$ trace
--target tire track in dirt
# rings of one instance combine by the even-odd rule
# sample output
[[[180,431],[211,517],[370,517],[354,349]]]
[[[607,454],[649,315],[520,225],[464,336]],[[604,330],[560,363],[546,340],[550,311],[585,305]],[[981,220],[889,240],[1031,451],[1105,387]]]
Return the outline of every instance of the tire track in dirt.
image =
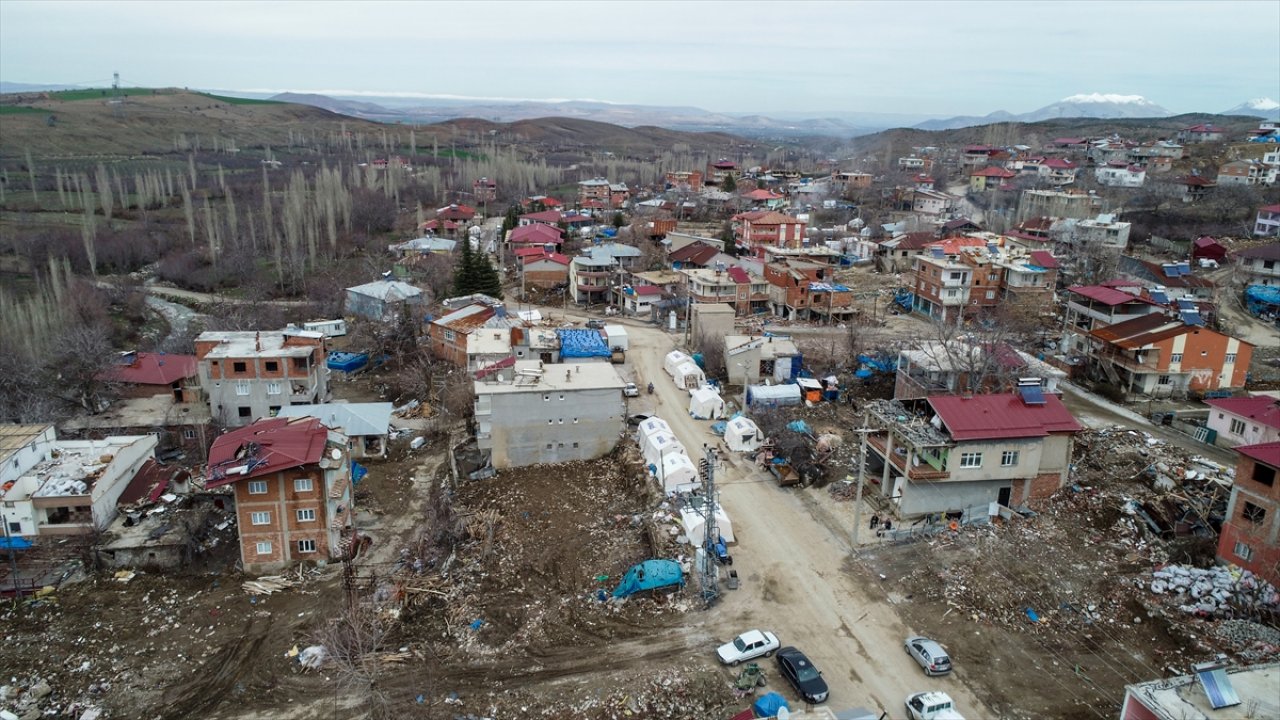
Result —
[[[227,644],[192,673],[193,681],[177,691],[177,696],[169,702],[160,717],[164,720],[184,720],[205,715],[229,699],[236,683],[249,672],[267,637],[266,628],[256,628],[257,623],[251,621],[245,624],[244,632],[233,642]]]

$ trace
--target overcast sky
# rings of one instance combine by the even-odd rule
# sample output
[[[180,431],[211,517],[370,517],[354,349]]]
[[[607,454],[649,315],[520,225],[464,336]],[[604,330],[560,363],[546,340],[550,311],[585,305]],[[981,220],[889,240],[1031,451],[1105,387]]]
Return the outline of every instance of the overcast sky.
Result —
[[[403,93],[529,99],[577,98],[656,105],[690,105],[723,112],[872,111],[951,115],[1030,111],[1070,95],[1084,93],[1140,94],[1174,112],[1220,111],[1261,95],[1280,99],[1280,1],[1248,2],[747,2],[650,1],[382,3],[366,2],[29,2],[2,0],[0,4],[0,78],[6,81],[108,85],[115,70],[126,85],[379,94]]]

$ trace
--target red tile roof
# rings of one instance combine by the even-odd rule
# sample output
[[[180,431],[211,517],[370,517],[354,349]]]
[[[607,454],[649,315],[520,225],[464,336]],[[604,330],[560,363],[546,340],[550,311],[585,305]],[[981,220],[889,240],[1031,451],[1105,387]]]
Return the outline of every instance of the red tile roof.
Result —
[[[699,241],[690,244],[670,253],[669,259],[674,262],[685,262],[700,266],[704,265],[720,251],[716,247]]]
[[[735,283],[742,284],[750,284],[750,277],[746,270],[737,266],[730,266],[726,271],[729,276]]]
[[[774,193],[766,189],[757,189],[743,195],[747,199],[756,201],[765,200],[763,201],[781,199],[783,196]]]
[[[1094,337],[1123,349],[1139,349],[1159,341],[1201,329],[1184,323],[1179,319],[1174,319],[1160,312],[1155,312],[1132,319],[1093,329],[1089,334]],[[1204,332],[1214,332],[1205,328]]]
[[[1142,300],[1143,299],[1125,292],[1102,286],[1096,285],[1092,286],[1069,286],[1068,291],[1086,298],[1111,306]]]
[[[556,227],[544,224],[535,224],[518,227],[512,230],[509,236],[509,242],[516,243],[546,244],[551,243],[558,244],[562,242],[562,231]]]
[[[154,459],[148,459],[138,471],[117,500],[118,506],[127,506],[143,503],[156,503],[169,489],[171,482],[179,482],[190,477],[190,473],[182,467],[162,464]]]
[[[558,223],[562,220],[562,215],[560,211],[556,210],[547,210],[539,212],[526,214],[520,216],[520,220],[526,220],[532,222],[554,225]]]
[[[1265,443],[1245,446],[1238,446],[1234,449],[1239,453],[1270,466],[1280,468],[1280,442]]]
[[[541,255],[528,255],[520,258],[521,264],[527,264],[544,260],[548,260],[560,265],[568,266],[571,261],[565,254],[554,253],[545,253]]]
[[[1237,257],[1268,260],[1280,260],[1280,242],[1276,242],[1236,252]]]
[[[929,397],[928,401],[938,415],[951,437],[958,441],[1013,438],[1042,437],[1054,432],[1078,432],[1083,428],[1055,395],[1044,395],[1044,405],[1027,405],[1016,392],[990,395]]]
[[[265,418],[245,427],[230,431],[215,440],[209,451],[207,488],[215,488],[231,484],[239,480],[265,476],[287,469],[317,463],[322,458],[329,430],[313,417],[300,418]]]
[[[663,294],[663,288],[655,285],[644,285],[640,286],[633,286],[633,292],[639,296],[657,296]]]
[[[1049,252],[1044,250],[1034,250],[1029,253],[1030,258],[1037,266],[1049,269],[1061,268],[1059,261]]]
[[[449,220],[469,220],[475,217],[476,211],[475,209],[463,204],[455,204],[438,210],[437,216]]]
[[[1259,208],[1259,212],[1272,213],[1280,213],[1280,204],[1273,205],[1269,205],[1265,206]]]
[[[753,225],[772,225],[797,224],[803,222],[796,218],[774,211],[760,211],[756,212],[743,213],[740,218]]]
[[[1077,167],[1074,163],[1068,160],[1059,158],[1047,158],[1042,164],[1043,166],[1056,169],[1073,169]]]
[[[514,255],[518,258],[547,255],[547,251],[543,245],[535,245],[534,246],[518,247],[513,250]]]
[[[1209,187],[1215,186],[1215,182],[1207,177],[1195,175],[1189,175],[1179,179],[1181,183],[1188,186]]]
[[[1017,173],[1003,168],[995,167],[986,167],[970,174],[971,176],[992,177],[1006,179],[1016,177]]]
[[[1223,247],[1217,240],[1210,236],[1201,236],[1193,241],[1193,245],[1198,248]]]
[[[140,352],[121,355],[119,364],[106,371],[105,375],[116,382],[143,385],[156,385],[169,386],[180,379],[197,376],[197,358],[192,355],[174,355],[163,353]]]
[[[1250,397],[1240,397],[1204,400],[1206,404],[1236,415],[1254,420],[1273,428],[1280,428],[1280,400],[1264,395]]]
[[[937,241],[936,233],[927,231],[906,233],[895,248],[901,250],[920,250]]]

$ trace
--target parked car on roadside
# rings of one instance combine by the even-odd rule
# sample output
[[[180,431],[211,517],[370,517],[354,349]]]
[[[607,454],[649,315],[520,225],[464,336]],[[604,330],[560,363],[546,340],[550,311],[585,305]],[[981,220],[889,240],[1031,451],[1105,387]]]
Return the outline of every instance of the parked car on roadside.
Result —
[[[822,675],[799,649],[789,646],[778,650],[777,657],[780,674],[787,680],[806,703],[813,704],[825,702],[828,696],[828,687]]]
[[[773,655],[778,649],[780,644],[776,636],[770,632],[750,629],[717,649],[717,657],[723,664],[734,665],[762,656],[767,657]]]
[[[954,709],[954,704],[948,693],[935,691],[914,693],[908,696],[905,702],[909,717],[913,720],[964,720],[963,716]]]
[[[904,644],[904,649],[923,669],[926,675],[932,676],[948,674],[952,669],[952,664],[947,652],[936,642],[923,636],[914,636],[907,639]]]
[[[646,420],[656,415],[648,413],[638,413],[632,415],[627,418],[627,424],[631,426],[638,426]]]
[[[625,383],[622,393],[626,397],[638,397],[640,393],[636,383]]]
[[[604,322],[595,319],[591,319],[586,322],[586,327],[590,329],[595,329],[599,330],[604,328]]]

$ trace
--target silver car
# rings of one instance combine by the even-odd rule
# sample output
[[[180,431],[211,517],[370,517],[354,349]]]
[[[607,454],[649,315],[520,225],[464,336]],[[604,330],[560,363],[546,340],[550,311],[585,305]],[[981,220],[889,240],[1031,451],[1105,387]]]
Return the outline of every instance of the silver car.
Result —
[[[909,637],[905,642],[904,648],[909,655],[922,667],[926,675],[932,676],[948,674],[952,669],[951,660],[946,652],[937,642],[921,636]]]

